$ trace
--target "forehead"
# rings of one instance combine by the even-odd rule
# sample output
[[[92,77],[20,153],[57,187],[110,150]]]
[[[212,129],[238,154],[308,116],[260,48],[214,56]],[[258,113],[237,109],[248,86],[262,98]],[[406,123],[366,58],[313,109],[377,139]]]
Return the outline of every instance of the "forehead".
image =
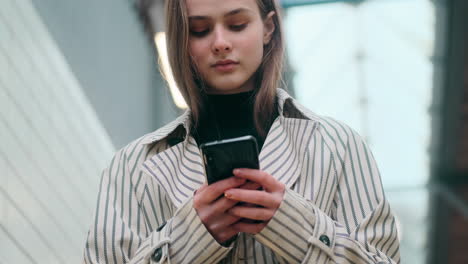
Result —
[[[187,11],[189,16],[199,16],[214,17],[223,16],[234,10],[243,10],[240,12],[255,13],[259,13],[258,8],[256,0],[186,0]]]

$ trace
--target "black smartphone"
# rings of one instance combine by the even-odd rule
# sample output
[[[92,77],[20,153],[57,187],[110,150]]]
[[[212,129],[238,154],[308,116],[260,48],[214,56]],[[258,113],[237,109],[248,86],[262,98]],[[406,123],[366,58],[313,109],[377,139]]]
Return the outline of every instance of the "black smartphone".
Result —
[[[202,152],[208,184],[210,184],[233,176],[233,169],[238,168],[246,168],[259,169],[258,150],[258,145],[255,137],[249,135],[240,137],[205,143],[200,146]]]

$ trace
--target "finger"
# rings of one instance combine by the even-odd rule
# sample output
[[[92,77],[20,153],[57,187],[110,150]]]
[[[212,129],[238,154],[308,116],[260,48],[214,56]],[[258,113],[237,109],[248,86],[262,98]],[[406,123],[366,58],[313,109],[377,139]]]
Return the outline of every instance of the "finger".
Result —
[[[241,221],[240,221],[236,223],[231,226],[238,232],[240,232],[252,234],[256,234],[260,232],[267,224],[268,223],[245,223]]]
[[[263,189],[262,186],[257,183],[251,181],[247,181],[247,182],[239,187],[237,187],[241,189],[254,190],[259,190]],[[257,207],[259,206],[254,204],[242,202],[239,202],[235,205],[240,205],[248,207]]]
[[[247,182],[239,187],[237,187],[241,189],[252,190],[257,190],[262,189],[262,186],[255,182],[249,181],[247,181]],[[239,202],[235,205],[239,205],[251,207],[258,207],[258,205],[253,204],[249,203]]]
[[[282,197],[277,196],[267,192],[255,190],[245,190],[236,188],[234,189],[230,189],[225,191],[225,195],[228,199],[260,205],[264,207],[271,208],[278,208],[282,201]]]
[[[240,217],[229,214],[226,213],[221,216],[218,216],[216,220],[212,221],[208,226],[211,231],[215,233],[218,233],[223,231],[224,229],[241,220],[241,218]]]
[[[210,209],[213,213],[213,215],[219,215],[224,213],[229,209],[235,206],[238,202],[239,201],[229,199],[225,197],[221,197],[221,198],[215,201],[210,205],[209,206],[209,211]]]
[[[218,243],[222,243],[230,239],[234,236],[238,234],[238,231],[234,228],[232,226],[228,228],[227,228],[222,232],[215,235],[214,236]]]
[[[267,191],[271,192],[280,191],[284,189],[283,184],[275,179],[275,178],[266,172],[260,170],[244,168],[240,168],[242,169],[236,169],[233,171],[234,175],[238,177],[247,179],[257,183],[264,187]]]
[[[194,194],[200,193],[204,191],[208,185],[205,183],[204,182],[200,188],[196,190]]]
[[[266,208],[261,208],[238,206],[236,206],[228,210],[228,213],[238,217],[250,219],[255,220],[269,221],[272,218],[274,214],[274,210]]]
[[[224,192],[224,191],[228,189],[237,187],[245,183],[246,180],[241,178],[235,177],[230,177],[230,178],[219,181],[215,183],[208,185],[205,189],[204,187],[203,191],[199,193],[199,197],[197,197],[197,202],[201,203],[202,204],[207,204],[211,203],[220,197]]]
[[[250,203],[243,202],[239,202],[235,205],[239,206],[252,207],[264,207],[262,206]]]
[[[263,187],[259,184],[255,182],[251,181],[248,181],[239,187],[238,188],[250,190],[257,190]]]

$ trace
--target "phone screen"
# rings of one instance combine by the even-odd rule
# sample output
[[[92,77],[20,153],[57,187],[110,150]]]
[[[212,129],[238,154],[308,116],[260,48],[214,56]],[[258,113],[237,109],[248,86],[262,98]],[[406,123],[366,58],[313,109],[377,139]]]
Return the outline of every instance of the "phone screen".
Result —
[[[258,146],[255,137],[251,136],[244,136],[241,137],[205,143],[200,146],[202,152],[208,184],[234,176],[232,172],[234,168],[246,168],[259,169],[258,152]]]

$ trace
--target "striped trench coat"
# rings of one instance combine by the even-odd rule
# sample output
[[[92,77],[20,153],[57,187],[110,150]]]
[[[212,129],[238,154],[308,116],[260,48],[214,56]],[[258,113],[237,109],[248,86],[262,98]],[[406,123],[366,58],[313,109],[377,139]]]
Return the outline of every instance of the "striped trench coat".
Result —
[[[332,119],[319,116],[303,107],[282,89],[277,89],[279,115],[272,125],[259,156],[261,170],[265,170],[287,186],[283,201],[268,225],[257,235],[240,234],[230,247],[224,247],[217,243],[201,222],[192,204],[194,191],[205,182],[204,168],[197,144],[186,128],[190,128],[190,110],[186,112],[174,121],[154,132],[144,136],[118,151],[102,175],[94,219],[87,238],[83,259],[83,263],[274,263],[399,263],[399,242],[394,216],[384,195],[378,170],[370,150],[357,133],[345,125]]]

